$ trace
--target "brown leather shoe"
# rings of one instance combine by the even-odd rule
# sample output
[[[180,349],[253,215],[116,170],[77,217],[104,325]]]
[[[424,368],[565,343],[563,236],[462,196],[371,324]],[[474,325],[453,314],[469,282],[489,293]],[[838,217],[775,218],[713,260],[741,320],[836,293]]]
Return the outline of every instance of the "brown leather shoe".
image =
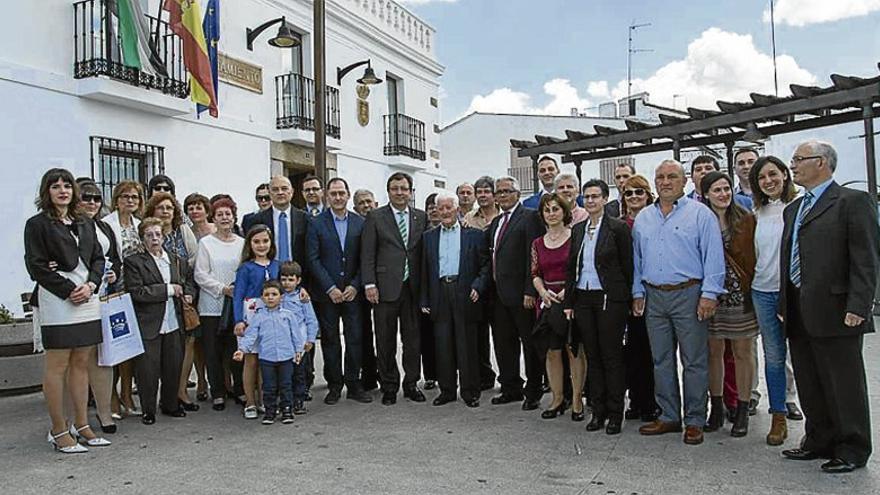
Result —
[[[697,426],[687,426],[683,438],[684,443],[690,445],[698,445],[702,443],[704,438],[703,435],[703,429]]]
[[[682,430],[680,423],[668,422],[664,422],[659,420],[655,420],[650,423],[644,425],[639,428],[639,433],[646,436],[659,435],[674,432],[681,432]]]

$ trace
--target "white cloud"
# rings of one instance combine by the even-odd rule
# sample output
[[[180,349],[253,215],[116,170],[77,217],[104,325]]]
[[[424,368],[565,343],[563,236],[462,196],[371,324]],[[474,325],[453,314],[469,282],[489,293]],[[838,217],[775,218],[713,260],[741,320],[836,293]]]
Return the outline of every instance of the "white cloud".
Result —
[[[587,91],[590,96],[597,99],[602,98],[606,99],[610,97],[610,93],[607,81],[593,81],[588,84]]]
[[[544,107],[533,106],[531,96],[526,93],[513,90],[507,87],[496,89],[486,95],[478,95],[474,96],[466,113],[476,112],[495,113],[508,113],[558,115],[569,115],[572,108],[582,109],[590,106],[590,101],[581,97],[578,90],[567,79],[557,78],[546,82],[543,87],[544,93],[552,98]]]
[[[728,32],[714,27],[702,32],[700,37],[689,44],[687,54],[684,59],[671,62],[659,69],[647,79],[633,79],[633,93],[649,91],[651,101],[660,105],[673,106],[674,95],[683,95],[689,106],[715,110],[717,100],[738,101],[748,101],[750,92],[774,94],[772,57],[756,48],[751,36]],[[817,83],[815,76],[799,66],[790,55],[777,56],[777,62],[780,96],[789,94],[788,85],[792,83],[808,85]],[[626,81],[622,80],[610,91],[613,98],[625,97],[627,92]]]
[[[774,14],[776,22],[793,26],[801,27],[811,24],[830,22],[853,17],[864,16],[876,11],[880,11],[880,0],[778,0],[775,4]],[[764,12],[764,22],[770,22],[769,6]]]

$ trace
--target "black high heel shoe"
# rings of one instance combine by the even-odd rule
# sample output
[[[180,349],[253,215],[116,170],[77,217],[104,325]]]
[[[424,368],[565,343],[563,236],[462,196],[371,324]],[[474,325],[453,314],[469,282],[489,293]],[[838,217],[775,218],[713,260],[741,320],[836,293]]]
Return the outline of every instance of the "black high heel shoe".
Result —
[[[117,425],[114,423],[106,425],[104,423],[100,416],[96,414],[97,419],[99,423],[101,431],[107,434],[115,434],[117,431]]]
[[[585,420],[585,414],[584,410],[579,411],[581,412],[576,412],[572,408],[571,415],[571,420],[575,422],[581,422]]]
[[[554,408],[545,410],[540,414],[543,419],[553,419],[564,414],[564,413],[567,408],[567,404],[564,400],[560,405]]]

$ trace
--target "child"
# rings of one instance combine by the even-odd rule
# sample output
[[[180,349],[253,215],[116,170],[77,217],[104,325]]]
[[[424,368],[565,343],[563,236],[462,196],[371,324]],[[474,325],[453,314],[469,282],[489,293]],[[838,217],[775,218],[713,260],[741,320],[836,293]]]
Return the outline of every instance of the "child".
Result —
[[[236,273],[233,296],[234,330],[236,336],[240,337],[244,335],[249,318],[261,304],[259,299],[264,283],[269,280],[277,280],[279,271],[279,263],[274,260],[275,252],[274,237],[267,226],[259,224],[252,227],[247,233],[242,252],[242,262]],[[245,419],[257,419],[258,415],[257,402],[258,356],[250,350],[239,346],[244,352],[243,380],[245,399],[245,407],[243,411]]]
[[[292,379],[295,367],[301,364],[306,337],[305,326],[288,310],[281,307],[282,286],[278,281],[270,280],[263,285],[262,292],[263,307],[252,316],[240,344],[240,348],[233,357],[237,362],[244,358],[245,350],[255,350],[258,355],[263,382],[262,388],[265,411],[262,423],[266,425],[274,424],[278,403],[278,394],[281,398],[280,402],[283,425],[295,421],[292,410],[293,390]]]
[[[282,307],[293,312],[297,319],[307,330],[304,358],[302,364],[295,366],[294,371],[294,401],[293,410],[294,414],[303,414],[307,412],[304,403],[309,393],[306,381],[306,368],[312,365],[314,345],[318,332],[318,322],[312,305],[308,300],[304,301],[300,293],[304,290],[299,287],[302,280],[302,268],[297,262],[283,262],[280,269],[280,280],[285,292],[282,298]]]

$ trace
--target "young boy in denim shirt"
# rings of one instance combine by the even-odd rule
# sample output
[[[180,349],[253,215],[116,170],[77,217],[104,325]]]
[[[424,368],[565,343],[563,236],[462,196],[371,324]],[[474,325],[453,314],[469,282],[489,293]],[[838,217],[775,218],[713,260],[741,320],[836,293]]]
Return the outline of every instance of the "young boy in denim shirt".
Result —
[[[301,320],[292,312],[282,307],[282,286],[278,281],[270,280],[264,283],[262,290],[262,299],[264,306],[253,315],[233,359],[241,362],[246,351],[259,354],[259,363],[262,375],[262,388],[265,413],[262,422],[266,426],[274,423],[278,406],[278,396],[280,395],[282,423],[288,424],[293,422],[292,404],[294,395],[292,380],[294,370],[301,363],[306,339],[306,329]]]
[[[294,393],[293,410],[294,414],[303,414],[307,412],[304,403],[309,394],[306,374],[312,365],[312,358],[314,354],[314,346],[319,328],[317,319],[311,302],[302,302],[300,285],[302,281],[302,268],[296,261],[282,262],[279,279],[284,290],[281,306],[292,312],[296,317],[298,322],[306,328],[306,339],[302,362],[295,366],[293,372],[293,389]]]

